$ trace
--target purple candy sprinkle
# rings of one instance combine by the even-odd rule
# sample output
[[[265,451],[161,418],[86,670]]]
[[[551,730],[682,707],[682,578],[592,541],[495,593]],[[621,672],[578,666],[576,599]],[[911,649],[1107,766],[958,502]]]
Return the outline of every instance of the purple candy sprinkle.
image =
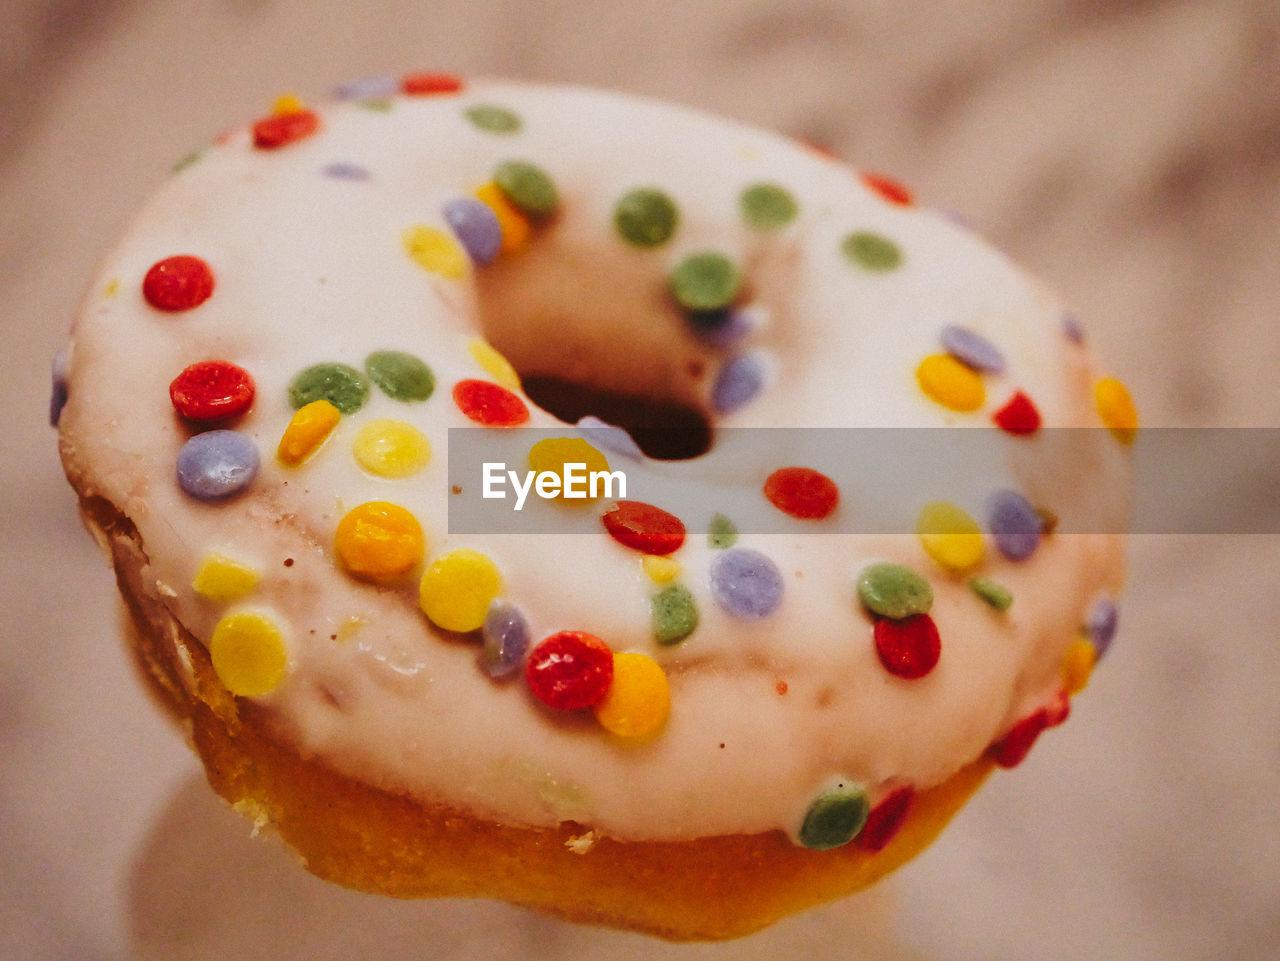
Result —
[[[989,507],[989,527],[999,551],[1010,560],[1021,561],[1031,556],[1038,546],[1041,537],[1043,524],[1042,518],[1027,500],[1014,490],[998,490],[991,499]]]
[[[710,318],[698,318],[694,320],[694,328],[699,337],[710,346],[720,348],[728,347],[742,340],[754,331],[763,326],[767,317],[767,311],[758,305],[731,309],[715,314]]]
[[[759,620],[771,614],[781,603],[784,585],[781,574],[773,562],[762,553],[750,549],[734,548],[721,552],[713,559],[710,569],[711,589],[717,603],[731,615],[748,620]]]
[[[1003,356],[997,348],[982,336],[966,328],[954,325],[948,325],[941,331],[940,340],[943,347],[950,355],[976,371],[995,374],[1002,373],[1006,364]]]
[[[509,676],[518,670],[523,663],[529,644],[530,634],[527,622],[520,610],[514,604],[501,600],[496,600],[491,603],[482,627],[483,646],[481,656],[482,666],[488,675],[495,678]]]
[[[1060,322],[1062,331],[1067,340],[1075,344],[1084,344],[1084,330],[1078,318],[1074,315],[1070,313],[1064,313],[1061,318]]]
[[[370,179],[370,173],[367,168],[351,162],[339,161],[326,165],[322,170],[323,174],[336,179],[356,181],[362,181]]]
[[[502,230],[496,215],[488,205],[476,199],[462,197],[451,199],[444,204],[443,215],[474,263],[482,265],[490,263],[498,254],[502,244]]]
[[[399,92],[399,83],[394,77],[386,76],[374,76],[354,80],[338,86],[333,92],[335,98],[342,100],[359,100],[389,97]]]
[[[1086,622],[1086,630],[1095,648],[1097,660],[1101,660],[1109,648],[1114,638],[1118,624],[1118,608],[1113,599],[1106,595],[1096,600],[1089,612]]]
[[[68,367],[68,354],[64,347],[55,353],[52,362],[52,385],[50,403],[50,425],[56,428],[59,424],[62,411],[68,399],[68,385],[67,381]]]
[[[575,425],[583,438],[595,446],[634,460],[641,460],[644,456],[643,452],[629,433],[622,427],[610,424],[593,415],[588,415],[581,418]]]
[[[187,494],[201,500],[216,500],[232,496],[246,489],[255,477],[259,466],[258,450],[249,436],[233,430],[212,430],[192,436],[183,446],[177,458],[177,477],[179,485]]]
[[[713,408],[719,413],[729,413],[740,408],[752,400],[759,392],[764,385],[766,370],[762,358],[756,354],[744,354],[731,359],[721,370],[713,386],[711,398]]]

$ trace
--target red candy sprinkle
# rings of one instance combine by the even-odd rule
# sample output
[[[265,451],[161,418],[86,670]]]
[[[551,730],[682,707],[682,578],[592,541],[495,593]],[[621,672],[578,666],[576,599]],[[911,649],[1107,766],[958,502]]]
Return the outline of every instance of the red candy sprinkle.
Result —
[[[1065,692],[1060,692],[1056,703],[1048,708],[1043,708],[1015,724],[1002,738],[991,745],[986,752],[988,757],[1003,768],[1013,768],[1025,759],[1041,733],[1046,729],[1063,723],[1070,714],[1070,704]]]
[[[532,693],[546,705],[559,710],[572,711],[590,707],[602,699],[610,686],[613,675],[613,653],[600,638],[588,633],[577,631],[561,631],[543,640],[530,652],[526,665],[526,679]]]
[[[1027,435],[1035,432],[1041,425],[1041,416],[1032,401],[1023,392],[1017,391],[1008,402],[993,415],[994,422],[1001,428],[1011,434],[1018,435]]]
[[[874,626],[873,635],[877,652],[884,667],[893,675],[907,679],[919,679],[931,672],[938,662],[940,655],[940,638],[935,624],[929,614],[921,613],[898,620],[886,618],[878,619]]]
[[[864,826],[857,839],[858,847],[871,852],[877,852],[883,849],[901,828],[905,821],[915,796],[915,791],[912,786],[906,785],[894,791],[886,797],[870,811]]]
[[[142,288],[144,297],[149,304],[157,309],[169,312],[185,311],[198,306],[210,297],[214,288],[214,278],[211,268],[203,259],[190,255],[174,255],[154,263],[144,277]]]
[[[249,373],[239,366],[225,361],[214,360],[196,363],[187,367],[171,382],[169,390],[171,400],[178,413],[187,419],[199,422],[214,422],[227,420],[243,413],[252,405],[255,394],[255,385]]]
[[[813,469],[801,467],[786,467],[775,471],[766,479],[763,490],[766,497],[774,506],[790,516],[802,519],[821,519],[830,515],[836,508],[839,497],[838,488],[830,478]]]
[[[467,379],[457,383],[453,389],[453,399],[463,414],[471,420],[486,426],[508,427],[523,424],[529,419],[529,412],[523,401],[511,391],[489,381]]]
[[[401,82],[401,89],[405,94],[412,95],[450,94],[459,92],[463,86],[462,80],[454,74],[431,72],[419,72],[404,77]]]
[[[304,109],[271,115],[253,124],[253,140],[256,147],[264,149],[274,149],[303,139],[315,133],[319,127],[319,117],[314,111]]]
[[[647,554],[664,555],[672,553],[683,544],[686,534],[685,526],[678,517],[648,503],[620,500],[601,517],[609,534],[621,544]]]
[[[910,206],[913,202],[913,197],[909,190],[896,180],[880,174],[869,172],[861,172],[859,177],[867,186],[889,202],[901,206]]]

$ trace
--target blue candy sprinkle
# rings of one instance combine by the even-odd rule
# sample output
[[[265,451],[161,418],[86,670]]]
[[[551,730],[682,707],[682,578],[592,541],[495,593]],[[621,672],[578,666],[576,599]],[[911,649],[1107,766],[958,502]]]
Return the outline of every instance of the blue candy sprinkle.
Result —
[[[232,496],[246,489],[255,477],[259,466],[258,450],[249,436],[233,430],[213,430],[195,435],[184,444],[177,458],[177,477],[179,485],[187,494],[202,500],[216,500]]]
[[[1096,600],[1089,612],[1086,622],[1086,630],[1095,649],[1097,660],[1101,660],[1111,645],[1117,629],[1119,615],[1117,606],[1112,598],[1104,596]]]
[[[488,675],[495,678],[508,676],[517,671],[523,663],[529,645],[530,631],[524,616],[515,605],[499,599],[491,602],[482,627],[483,646],[481,656],[481,664]]]
[[[67,382],[68,366],[68,355],[65,348],[57,350],[52,361],[52,385],[50,403],[50,425],[56,428],[59,424],[61,413],[68,399],[68,386]]]
[[[333,94],[336,99],[343,100],[358,100],[387,97],[391,96],[399,92],[399,83],[396,78],[388,76],[372,76],[347,82],[334,89]]]
[[[502,230],[496,215],[490,206],[476,199],[461,197],[451,199],[445,203],[442,213],[474,263],[481,265],[490,263],[498,254],[502,244]]]
[[[322,174],[336,179],[356,181],[362,181],[370,179],[371,174],[367,168],[351,162],[339,161],[326,165],[322,170]]]
[[[1001,373],[1005,366],[1004,357],[998,349],[982,336],[966,328],[948,324],[940,333],[940,341],[947,353],[976,371],[995,374]]]
[[[712,389],[712,405],[718,413],[729,413],[740,408],[749,402],[759,393],[765,382],[766,370],[764,362],[758,354],[743,354],[732,359],[721,369]]]
[[[717,603],[731,615],[748,620],[759,620],[771,614],[781,603],[784,585],[781,574],[773,562],[764,554],[750,549],[732,548],[719,553],[712,561],[710,569],[711,589]]]
[[[1038,546],[1042,533],[1043,521],[1040,515],[1023,496],[1014,490],[998,490],[992,497],[989,506],[989,528],[1001,553],[1010,560],[1020,561],[1030,557]]]
[[[759,306],[735,307],[709,315],[695,315],[690,318],[693,327],[699,338],[712,347],[726,348],[742,340],[763,325],[767,316],[765,309]]]
[[[588,415],[581,418],[575,425],[583,438],[595,446],[634,460],[641,460],[644,456],[643,452],[632,437],[624,428],[610,424],[593,415]]]

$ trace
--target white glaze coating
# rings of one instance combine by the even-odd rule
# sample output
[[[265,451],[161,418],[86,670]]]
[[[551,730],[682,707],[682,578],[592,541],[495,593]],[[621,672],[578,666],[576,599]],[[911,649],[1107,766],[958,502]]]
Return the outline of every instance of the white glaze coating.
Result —
[[[1088,353],[1062,334],[1061,305],[959,226],[931,212],[887,203],[841,165],[771,135],[668,106],[576,89],[473,82],[459,95],[394,99],[389,110],[348,102],[324,108],[318,134],[270,152],[254,149],[248,130],[230,132],[154,196],[97,277],[75,327],[62,435],[68,473],[84,494],[105,496],[136,523],[164,604],[202,640],[229,609],[268,611],[289,638],[290,670],[282,687],[260,699],[298,749],[352,776],[511,822],[547,825],[569,818],[623,838],[675,838],[796,827],[814,793],[835,774],[867,785],[874,796],[891,783],[939,784],[1061,689],[1061,660],[1095,598],[1120,588],[1122,539],[1109,533],[1047,536],[1029,561],[1008,562],[989,543],[979,573],[1008,586],[1016,603],[1000,615],[929,558],[914,535],[827,534],[843,520],[789,522],[790,533],[744,534],[738,543],[773,558],[786,581],[782,607],[763,621],[741,621],[719,608],[709,593],[705,519],[685,518],[692,534],[675,556],[701,613],[697,632],[676,647],[659,647],[650,636],[649,599],[656,589],[636,553],[604,535],[447,534],[448,428],[472,426],[449,397],[454,382],[486,375],[465,348],[476,335],[489,336],[525,374],[550,371],[707,407],[711,381],[731,352],[700,342],[666,293],[666,274],[685,253],[714,247],[746,267],[751,299],[769,318],[740,346],[768,357],[771,378],[760,396],[715,422],[718,427],[981,426],[1015,388],[1029,392],[1048,426],[1097,426]],[[535,641],[561,629],[583,630],[662,662],[672,682],[672,715],[662,732],[641,744],[619,742],[586,715],[555,714],[536,703],[520,680],[495,684],[477,666],[477,646],[437,633],[417,607],[417,574],[381,588],[349,577],[333,561],[333,530],[346,509],[368,500],[390,500],[411,510],[427,531],[427,561],[458,546],[481,550],[498,564],[505,596],[527,615]],[[401,233],[414,223],[444,228],[442,204],[472,191],[510,156],[537,162],[560,188],[561,209],[526,249],[457,282],[426,272],[402,251]],[[191,430],[175,416],[166,388],[181,368],[206,358],[237,362],[256,379],[257,403],[234,427],[254,438],[263,466],[249,494],[218,504],[192,500],[174,482],[174,458]],[[309,364],[336,360],[356,367],[375,349],[403,350],[428,361],[438,388],[425,404],[402,404],[373,389],[366,407],[345,419],[315,458],[294,469],[273,457],[290,415],[288,382]],[[917,682],[892,678],[879,663],[852,583],[874,560],[898,560],[929,578],[944,652],[936,670]],[[924,396],[912,375],[947,323],[974,328],[1005,353],[1006,373],[985,376],[987,403],[974,414],[955,414]],[[1127,452],[1100,430],[1085,460],[1008,480],[1068,521],[1079,496],[1126,486]],[[410,481],[370,477],[350,456],[355,431],[378,416],[416,424],[432,444],[432,462]],[[215,295],[194,311],[166,315],[145,304],[140,281],[152,263],[175,253],[199,254],[216,273]],[[636,186],[659,186],[678,203],[681,226],[667,245],[643,251],[621,242],[611,223],[615,199]],[[754,445],[759,470],[745,473],[727,443],[697,461],[700,474],[726,484],[725,504],[761,503],[760,478],[795,459]],[[255,591],[230,605],[199,597],[189,586],[202,557],[213,550],[253,565],[264,575]],[[737,194],[759,180],[783,185],[800,203],[797,221],[775,233],[749,229],[738,217]],[[906,255],[902,267],[882,275],[859,270],[840,254],[841,238],[858,229],[891,237]],[[501,105],[522,119],[518,133],[478,131],[463,115],[475,104]],[[926,499],[954,499],[981,518],[980,493],[951,490],[943,463]],[[659,485],[693,484],[688,464],[633,465]],[[338,179],[321,172],[334,161],[365,167],[368,180]],[[840,512],[856,511],[872,491],[842,486]],[[805,464],[841,478],[844,466],[814,453]],[[533,404],[531,426],[561,426]],[[890,464],[880,477],[904,488]]]

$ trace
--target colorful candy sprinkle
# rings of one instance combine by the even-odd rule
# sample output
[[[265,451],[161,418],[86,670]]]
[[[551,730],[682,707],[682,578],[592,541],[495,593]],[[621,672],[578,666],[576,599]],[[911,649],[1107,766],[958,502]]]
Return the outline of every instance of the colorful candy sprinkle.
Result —
[[[500,253],[511,254],[519,252],[527,245],[533,230],[529,219],[509,201],[497,184],[489,183],[477,189],[475,197],[491,209],[499,224],[502,236]]]
[[[956,325],[947,325],[940,333],[940,341],[946,353],[975,371],[991,374],[1001,374],[1005,368],[1005,359],[999,349],[986,338],[970,329]]]
[[[368,168],[348,161],[337,161],[325,165],[321,172],[326,176],[334,179],[357,182],[371,179],[371,174]]]
[[[1007,611],[1012,605],[1014,600],[1012,592],[1001,584],[989,578],[981,577],[973,577],[968,582],[968,586],[979,599],[994,609],[1001,612]]]
[[[859,847],[866,851],[877,852],[884,849],[904,824],[914,800],[916,790],[908,784],[891,792],[870,810],[865,824],[857,839]]]
[[[767,373],[767,366],[759,353],[746,353],[732,358],[721,368],[712,387],[711,398],[712,406],[718,413],[728,414],[746,405],[757,396],[765,384]]]
[[[405,94],[414,96],[452,94],[460,92],[463,87],[463,80],[454,74],[437,72],[415,72],[403,77],[400,83],[400,88]]]
[[[322,363],[311,366],[299,373],[291,382],[288,393],[290,405],[296,410],[316,400],[328,400],[341,414],[350,415],[360,410],[368,399],[369,383],[359,371],[347,365],[339,363]]]
[[[523,214],[536,221],[547,218],[555,212],[559,204],[558,192],[552,180],[541,168],[523,161],[511,160],[499,165],[494,172],[493,181],[508,201]]]
[[[62,412],[68,400],[68,377],[69,357],[66,349],[62,348],[55,353],[51,365],[51,389],[49,413],[49,422],[51,427],[58,427]]]
[[[1022,495],[1012,489],[998,490],[992,497],[989,506],[988,525],[998,549],[1006,558],[1016,561],[1024,560],[1032,555],[1038,547],[1042,534],[1042,520],[1040,515]]]
[[[684,640],[694,631],[698,623],[698,612],[695,600],[688,588],[680,584],[674,584],[652,596],[650,604],[652,627],[655,640],[661,645],[672,645]]]
[[[994,413],[993,420],[998,427],[1015,436],[1024,436],[1032,434],[1041,427],[1041,415],[1029,397],[1021,391],[1017,391],[1006,404]]]
[[[865,230],[848,234],[842,241],[841,249],[846,259],[851,263],[863,269],[873,272],[889,272],[900,266],[903,260],[903,256],[898,246],[886,237]]]
[[[461,279],[467,275],[469,264],[468,255],[450,233],[432,226],[417,224],[404,229],[401,239],[403,248],[408,256],[419,266],[427,271],[449,279]]]
[[[402,478],[411,476],[424,468],[430,460],[431,450],[428,440],[417,428],[403,421],[394,419],[377,419],[362,425],[353,442],[353,454],[360,467],[377,477]]]
[[[400,91],[402,85],[396,78],[385,75],[375,75],[356,79],[339,84],[332,92],[336,100],[364,100],[372,98],[388,98]]]
[[[668,556],[648,554],[642,556],[642,568],[646,575],[655,583],[667,583],[673,580],[683,572],[683,565],[678,561]]]
[[[739,197],[739,211],[744,221],[748,226],[762,230],[775,230],[793,221],[797,215],[799,207],[793,196],[785,189],[773,183],[758,183],[749,186],[743,190]]]
[[[913,204],[913,198],[911,192],[902,184],[896,180],[882,174],[864,171],[859,174],[859,179],[869,188],[886,201],[899,206],[909,206]]]
[[[252,134],[254,146],[261,149],[276,149],[302,140],[313,135],[319,128],[320,122],[318,114],[309,109],[297,109],[286,112],[273,114],[256,122],[252,128]]]
[[[421,562],[425,547],[425,538],[420,524],[411,512],[393,503],[382,501],[362,503],[347,513],[338,524],[335,536],[335,550],[342,565],[354,576],[377,581],[391,580],[406,574]]]
[[[1060,327],[1065,338],[1070,342],[1077,345],[1083,345],[1085,338],[1084,329],[1077,316],[1066,311],[1060,318]]]
[[[925,358],[917,368],[916,375],[917,382],[926,395],[938,403],[950,409],[961,412],[969,412],[979,409],[985,401],[985,389],[978,373],[949,354],[933,354]]]
[[[874,623],[873,637],[877,653],[884,668],[897,677],[912,680],[922,678],[931,672],[938,663],[941,649],[939,634],[935,623],[928,614],[921,613],[908,616],[900,620],[881,618]]]
[[[726,349],[743,340],[750,334],[764,326],[768,318],[768,312],[762,305],[755,304],[739,307],[731,307],[724,311],[691,315],[689,319],[696,334],[709,346]]]
[[[677,302],[687,310],[695,312],[719,311],[729,307],[739,293],[742,281],[741,273],[729,258],[719,252],[707,251],[689,255],[676,265],[670,276],[670,288]]]
[[[364,361],[365,371],[371,381],[392,399],[404,402],[417,402],[426,400],[434,393],[435,383],[434,374],[424,361],[404,351],[380,350],[369,354]]]
[[[748,620],[758,620],[767,617],[777,609],[783,598],[784,584],[781,574],[776,566],[766,555],[754,550],[742,548],[731,548],[718,553],[712,561],[710,568],[710,584],[713,596],[719,605],[731,615]]]
[[[808,809],[798,833],[798,841],[803,847],[814,850],[831,850],[842,846],[853,840],[863,829],[868,817],[870,806],[866,791],[859,783],[842,782],[818,795]]]
[[[614,226],[625,241],[641,247],[653,247],[662,245],[674,235],[679,221],[678,209],[669,196],[658,189],[645,187],[631,190],[620,198],[614,208]]]
[[[610,424],[593,415],[588,415],[579,419],[575,426],[594,444],[604,449],[632,460],[642,460],[645,454],[632,437],[624,428]]]
[[[211,552],[203,557],[192,581],[192,589],[207,599],[226,602],[240,598],[252,591],[259,584],[260,574],[255,568],[217,552]]]
[[[492,262],[501,250],[503,237],[501,225],[493,208],[479,199],[464,197],[448,199],[443,208],[444,217],[474,264],[483,265]]]
[[[253,482],[259,467],[259,455],[255,444],[248,435],[235,431],[220,429],[197,434],[185,442],[177,457],[177,479],[182,490],[191,496],[201,500],[218,500],[233,496],[245,490]]]
[[[509,676],[517,671],[522,665],[529,646],[530,634],[527,622],[521,611],[511,603],[497,598],[490,604],[481,628],[483,644],[480,662],[488,675],[496,678]]]
[[[178,312],[193,309],[208,300],[214,289],[215,282],[212,270],[207,262],[197,256],[180,254],[165,258],[152,265],[144,276],[142,289],[145,300],[154,308],[168,312]]]
[[[341,412],[328,400],[320,399],[305,404],[294,413],[282,436],[277,449],[277,458],[287,466],[299,466],[320,448],[340,422]]]
[[[642,738],[653,734],[665,724],[670,711],[670,691],[668,679],[661,666],[646,654],[625,652],[613,655],[612,680],[603,697],[595,703],[593,708],[597,721],[608,731],[617,736],[630,739]]]
[[[1096,656],[1099,661],[1105,656],[1113,641],[1118,627],[1119,613],[1117,605],[1112,598],[1104,596],[1097,599],[1091,607],[1086,620],[1086,630],[1096,650]]]
[[[1103,422],[1121,443],[1131,444],[1135,438],[1138,425],[1138,417],[1136,409],[1128,390],[1122,382],[1112,376],[1100,380],[1095,384],[1094,393],[1097,410]]]
[[[1064,687],[1069,695],[1075,695],[1086,687],[1096,664],[1098,655],[1094,644],[1088,639],[1077,637],[1069,646],[1064,656],[1062,666],[1062,675]]]
[[[1017,766],[1027,757],[1039,736],[1050,726],[1050,714],[1042,709],[1018,722],[1000,739],[987,749],[987,756],[1002,768],[1012,768]]]
[[[531,651],[526,663],[526,680],[533,695],[540,701],[553,709],[569,711],[592,707],[604,697],[613,679],[614,657],[609,647],[598,637],[582,631],[561,631],[543,640]]]
[[[509,134],[518,132],[522,125],[520,117],[512,111],[503,107],[492,105],[478,105],[468,108],[465,112],[465,117],[476,128],[490,133]]]
[[[444,554],[431,563],[422,577],[419,594],[420,607],[432,622],[443,629],[460,633],[477,630],[483,626],[490,606],[501,590],[501,577],[496,565],[487,555],[471,549],[459,548]]]
[[[215,626],[210,638],[210,656],[213,668],[224,687],[233,695],[251,697],[265,695],[276,689],[282,681],[288,669],[288,650],[283,634],[274,621],[265,614],[251,611],[242,611],[226,615]]]
[[[457,383],[452,392],[453,399],[461,412],[469,419],[484,426],[505,427],[519,426],[529,420],[529,412],[523,401],[511,391],[491,382],[472,379],[465,379]]]
[[[568,464],[583,465],[575,470],[574,476],[580,478],[601,472],[609,473],[610,467],[604,455],[581,437],[561,437],[540,439],[531,447],[528,457],[529,468],[537,474],[554,473],[561,478],[559,488],[553,496],[559,500],[567,486],[565,476]],[[605,494],[601,486],[579,481],[576,486],[575,494],[580,491],[586,495],[582,500],[593,500]]]
[[[738,538],[738,529],[731,519],[720,513],[715,513],[711,519],[708,530],[708,546],[714,549],[726,549],[733,546]]]
[[[933,593],[928,581],[912,569],[900,564],[885,562],[870,564],[861,571],[857,579],[856,590],[860,602],[871,612],[884,618],[899,620],[915,615],[928,613],[933,601]]]
[[[243,414],[252,405],[255,394],[255,386],[252,378],[246,370],[230,362],[213,360],[190,364],[170,383],[169,392],[172,404],[181,416],[194,422],[205,423],[225,421]]]
[[[506,358],[487,342],[480,339],[473,339],[468,343],[467,348],[470,355],[491,378],[501,386],[513,391],[521,390],[521,382],[519,374]]]
[[[836,484],[827,476],[813,469],[805,467],[785,467],[774,471],[765,481],[763,491],[768,501],[785,514],[800,519],[822,519],[831,515],[838,505],[839,493]]]
[[[666,555],[675,551],[684,543],[686,532],[683,522],[677,517],[655,506],[640,501],[620,500],[602,515],[603,524],[610,535],[624,546],[652,555]]]
[[[976,521],[960,507],[950,502],[936,501],[924,504],[918,516],[916,529],[922,545],[931,558],[941,566],[952,571],[962,571],[975,566],[981,561],[984,554],[984,547],[980,529]]]

